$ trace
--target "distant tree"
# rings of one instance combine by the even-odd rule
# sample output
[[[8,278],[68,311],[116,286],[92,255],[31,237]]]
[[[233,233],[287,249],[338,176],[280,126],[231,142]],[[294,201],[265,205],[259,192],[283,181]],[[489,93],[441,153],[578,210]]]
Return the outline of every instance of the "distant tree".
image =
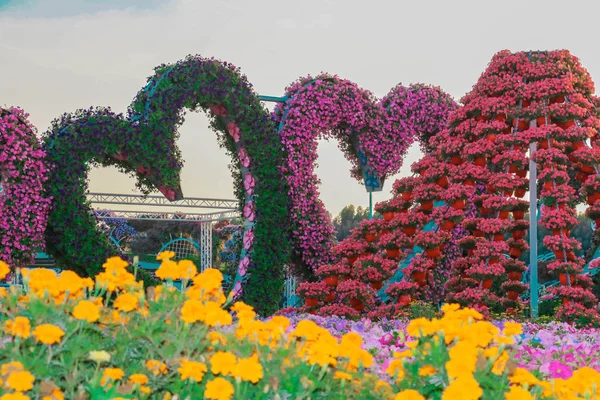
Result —
[[[333,220],[333,224],[335,229],[336,239],[340,241],[350,236],[352,229],[363,220],[368,219],[369,215],[368,209],[360,206],[356,207],[353,205],[348,205],[342,209],[338,215]]]

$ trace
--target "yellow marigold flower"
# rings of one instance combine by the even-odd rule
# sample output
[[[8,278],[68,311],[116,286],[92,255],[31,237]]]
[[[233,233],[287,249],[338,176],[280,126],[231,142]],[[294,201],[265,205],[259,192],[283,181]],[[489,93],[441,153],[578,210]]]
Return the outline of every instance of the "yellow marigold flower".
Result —
[[[64,400],[64,395],[60,389],[56,388],[54,388],[50,393],[50,394],[43,397],[42,400]]]
[[[203,320],[208,326],[213,327],[218,325],[222,326],[232,325],[232,318],[231,314],[221,308],[217,303],[213,302],[208,302],[204,307],[204,312],[205,314]]]
[[[459,376],[471,374],[475,371],[477,359],[477,348],[472,343],[466,342],[459,342],[449,350],[450,361],[446,362],[446,367],[447,373],[450,378],[458,378]]]
[[[484,357],[488,358],[492,358],[497,356],[499,352],[499,348],[494,346],[486,349],[483,352]]]
[[[530,393],[530,392],[526,390],[519,386],[513,386],[515,385],[511,386],[509,392],[505,393],[505,399],[508,400],[534,400],[534,398]]]
[[[135,310],[138,306],[139,301],[137,297],[130,293],[123,293],[118,296],[115,300],[113,305],[116,309],[120,311],[129,312]]]
[[[501,375],[503,374],[506,367],[506,365],[509,359],[509,354],[505,351],[503,351],[496,361],[494,363],[491,370],[495,375]]]
[[[3,364],[0,368],[0,375],[5,376],[13,372],[17,372],[25,370],[23,364],[17,361],[13,361],[8,363]]]
[[[434,374],[437,373],[437,369],[430,365],[428,365],[421,367],[419,370],[419,375],[422,376],[429,376]]]
[[[504,324],[504,328],[502,332],[505,336],[512,336],[519,335],[523,333],[522,325],[520,323],[508,321]]]
[[[514,339],[511,337],[501,336],[497,336],[494,340],[496,344],[512,344],[514,343]]]
[[[141,374],[137,373],[139,374],[134,374],[130,375],[129,380],[130,383],[143,385],[148,383],[149,381],[148,377],[144,374]]]
[[[6,381],[6,386],[15,391],[24,392],[28,391],[32,389],[35,378],[30,372],[26,371],[18,371],[10,373]]]
[[[195,264],[190,260],[182,260],[177,264],[179,279],[181,279],[188,280],[194,278],[197,274],[197,268]]]
[[[146,366],[155,376],[161,374],[166,374],[167,372],[166,364],[158,360],[151,359],[153,360],[147,360],[145,364]]]
[[[336,371],[334,375],[334,379],[346,380],[350,381],[352,379],[352,375],[349,374],[345,372],[340,371]]]
[[[31,333],[31,327],[29,319],[21,316],[18,316],[11,320],[6,321],[5,326],[5,332],[13,336],[17,336],[25,338],[29,337]]]
[[[391,377],[396,378],[396,382],[400,382],[404,378],[405,374],[403,364],[401,360],[392,360],[386,369],[386,373]]]
[[[241,358],[236,365],[233,372],[233,377],[240,378],[244,381],[248,381],[255,384],[263,378],[263,368],[258,359],[256,354],[248,358]]]
[[[122,379],[125,375],[122,369],[118,368],[106,368],[103,372],[103,373],[100,384],[104,386],[109,380],[116,381]]]
[[[79,320],[85,320],[91,323],[97,321],[100,317],[100,307],[96,304],[90,301],[86,300],[81,300],[74,308],[72,313],[73,317]]]
[[[177,262],[168,259],[164,259],[159,267],[154,274],[159,278],[163,280],[171,279],[176,280],[180,278],[180,273]]]
[[[228,352],[219,351],[210,357],[211,371],[214,375],[220,374],[225,375],[230,375],[234,371],[237,361],[236,356]]]
[[[452,381],[442,394],[442,400],[479,400],[483,394],[483,392],[479,384],[471,374],[465,374]]]
[[[415,390],[409,389],[410,390],[405,390],[397,394],[394,400],[425,400],[425,399],[419,392]]]
[[[225,345],[227,344],[227,340],[226,340],[225,336],[218,332],[214,331],[210,331],[207,335],[207,339],[210,341],[213,346],[218,344]]]
[[[431,321],[425,318],[418,318],[410,321],[409,325],[407,327],[407,332],[410,336],[414,337],[427,336],[431,335],[438,331],[440,328],[438,321],[436,320]]]
[[[413,356],[413,354],[412,350],[408,349],[400,352],[394,352],[393,355],[396,358],[402,359],[403,358],[408,358]]]
[[[234,388],[232,384],[228,381],[222,378],[218,377],[213,380],[207,383],[205,392],[204,393],[204,398],[212,400],[230,400],[234,393]]]
[[[0,260],[0,280],[2,280],[6,278],[10,271],[8,264]]]
[[[447,304],[442,305],[441,310],[444,314],[448,314],[459,310],[460,309],[460,305],[458,304],[451,304],[445,303]]]
[[[0,289],[0,298],[5,298],[7,296],[8,292],[6,288],[2,287]]]
[[[124,269],[128,266],[128,262],[124,260],[120,257],[119,256],[115,256],[107,259],[106,263],[103,264],[103,268],[106,270],[111,270]]]
[[[222,274],[218,269],[209,268],[204,271],[193,278],[193,285],[199,287],[207,292],[205,293],[210,293],[221,290],[221,286],[223,278]]]
[[[514,371],[512,376],[509,377],[510,382],[514,384],[524,385],[526,384],[530,386],[539,384],[540,382],[536,377],[524,368],[517,367]]]
[[[244,302],[239,301],[235,303],[234,303],[231,309],[233,312],[238,313],[242,311],[254,311],[253,307],[244,303]]]
[[[111,356],[108,352],[104,351],[90,351],[87,358],[97,363],[108,362],[110,361],[111,357]]]
[[[410,348],[408,349],[413,349],[417,347],[418,343],[418,341],[408,341],[406,342],[405,343],[406,347]]]
[[[187,323],[193,323],[199,321],[203,319],[206,313],[204,304],[197,300],[186,300],[181,310],[182,320]]]
[[[171,251],[163,251],[157,255],[156,260],[161,260],[159,261],[167,260],[171,258],[175,257],[175,252]]]
[[[19,392],[14,392],[16,393],[9,393],[5,394],[0,397],[0,400],[30,400],[30,397]]]
[[[188,379],[192,379],[196,382],[201,382],[205,373],[207,372],[207,368],[206,364],[194,361],[186,361],[188,360],[182,362],[178,370],[181,376],[181,380],[184,381]]]
[[[59,343],[61,339],[66,333],[59,327],[51,324],[43,324],[39,325],[34,329],[33,334],[38,342],[50,345],[50,344]]]

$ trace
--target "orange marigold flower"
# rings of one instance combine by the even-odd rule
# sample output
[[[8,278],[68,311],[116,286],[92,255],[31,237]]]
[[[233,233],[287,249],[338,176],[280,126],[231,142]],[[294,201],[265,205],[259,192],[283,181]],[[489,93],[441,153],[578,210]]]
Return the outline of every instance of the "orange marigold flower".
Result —
[[[178,370],[181,376],[181,380],[184,381],[188,379],[192,379],[196,382],[201,382],[205,373],[207,372],[207,368],[206,364],[194,361],[186,361],[188,360],[182,362],[180,367]]]
[[[219,377],[207,383],[206,388],[204,395],[205,399],[216,400],[230,400],[234,393],[234,388],[232,384],[228,381]]]
[[[8,264],[0,260],[0,280],[2,280],[6,278],[10,271]]]
[[[25,338],[29,337],[31,332],[31,327],[29,319],[25,317],[19,316],[11,320],[6,321],[5,326],[5,332],[13,336],[17,336]]]
[[[138,306],[139,299],[133,294],[127,292],[119,295],[115,300],[113,305],[116,309],[120,311],[129,312],[135,310]]]
[[[50,344],[59,343],[61,339],[66,333],[59,327],[51,324],[43,324],[38,326],[37,326],[33,332],[33,334],[38,342],[50,345]]]
[[[147,361],[146,361],[145,365],[155,376],[161,374],[166,374],[167,372],[166,364],[158,360],[152,359]]]
[[[8,377],[6,381],[6,386],[15,391],[24,392],[28,391],[32,389],[35,378],[30,372],[26,371],[19,371],[15,372],[12,372]]]
[[[81,300],[74,308],[72,313],[75,318],[79,320],[85,320],[91,323],[97,321],[100,317],[100,307],[93,302],[86,300]]]

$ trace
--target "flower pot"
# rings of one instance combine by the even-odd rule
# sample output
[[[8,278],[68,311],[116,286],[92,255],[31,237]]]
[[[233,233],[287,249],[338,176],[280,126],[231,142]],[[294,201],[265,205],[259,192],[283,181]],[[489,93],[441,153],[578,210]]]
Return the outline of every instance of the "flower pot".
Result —
[[[485,157],[477,157],[474,159],[474,163],[475,165],[483,167],[486,166],[487,162]]]
[[[442,230],[447,231],[451,231],[455,226],[456,225],[454,221],[448,220],[444,220],[440,227]]]
[[[449,182],[447,177],[446,176],[442,176],[436,181],[437,185],[443,188],[445,188],[448,186]]]
[[[429,211],[433,210],[434,202],[432,201],[426,201],[422,203],[420,207],[422,211]]]
[[[402,192],[402,197],[403,201],[409,201],[411,200],[413,196],[413,192],[411,191],[405,191],[407,192]]]
[[[410,206],[406,207],[408,208],[403,208],[399,210],[396,214],[408,214],[408,213]]]
[[[511,173],[517,173],[519,170],[520,169],[519,166],[515,165],[516,164],[511,164],[509,167],[508,172]]]
[[[561,285],[566,286],[570,283],[569,282],[568,275],[565,273],[560,273],[559,276],[559,281]]]
[[[430,258],[436,258],[441,256],[441,252],[439,247],[435,247],[437,248],[427,249],[425,251],[425,255]]]
[[[494,116],[494,120],[502,122],[505,122],[506,120],[506,114],[499,114]]]
[[[519,271],[511,271],[509,272],[508,273],[508,277],[510,280],[521,281],[522,279],[522,275],[523,273]]]
[[[576,124],[574,120],[570,120],[570,121],[563,122],[558,124],[562,129],[566,130],[576,125]]]
[[[426,283],[426,272],[416,271],[417,272],[413,272],[411,276],[416,283]]]
[[[496,188],[493,184],[489,183],[485,185],[486,191],[486,193],[491,194],[496,192]]]
[[[477,121],[480,122],[484,121],[488,121],[489,119],[488,117],[481,115],[479,115],[474,118],[476,122]]]
[[[496,134],[490,133],[484,138],[488,141],[493,143],[496,142],[497,136]]]
[[[364,310],[365,306],[361,299],[351,298],[350,300],[350,304],[355,310],[359,311],[359,312]]]
[[[389,258],[398,258],[400,255],[400,249],[386,249],[386,253]]]
[[[380,290],[383,286],[383,282],[381,281],[370,281],[370,286],[375,290]]]
[[[501,242],[504,241],[504,234],[502,233],[498,233],[500,234],[494,234],[493,239],[493,241],[497,242]]]
[[[483,289],[490,289],[492,286],[492,279],[485,279],[487,280],[482,280],[481,283]]]
[[[325,301],[328,303],[329,303],[335,300],[336,298],[336,294],[335,292],[331,292],[327,294]]]
[[[467,252],[468,256],[474,256],[475,254],[475,249],[467,249]]]
[[[451,207],[457,210],[463,210],[466,206],[466,200],[464,199],[459,199],[461,200],[457,200],[452,203]]]
[[[519,122],[515,124],[515,127],[520,131],[524,131],[528,129],[529,129],[529,122],[521,118],[517,121]]]
[[[595,170],[592,166],[585,164],[581,164],[580,170],[583,172],[587,174],[591,174],[595,172]]]
[[[470,179],[467,179],[463,181],[463,185],[473,187],[477,186],[476,185],[475,181]]]
[[[573,145],[572,144],[574,150],[578,150],[578,149],[586,147],[586,146],[585,142],[581,141],[577,141],[579,142],[574,142]]]
[[[318,298],[314,297],[307,297],[306,296],[305,301],[306,306],[310,307],[314,307],[318,305]]]
[[[489,259],[489,263],[490,265],[494,264],[499,263],[499,258],[497,257],[490,257]]]
[[[522,169],[518,171],[517,171],[516,175],[522,178],[525,178],[527,175],[527,170],[523,169]]]
[[[516,220],[523,220],[525,216],[525,211],[517,210],[513,211],[512,210],[513,218]]]
[[[581,183],[583,183],[587,180],[588,176],[589,175],[581,171],[578,171],[576,175],[576,180],[580,182]]]
[[[546,116],[544,116],[536,118],[536,122],[537,126],[543,126],[549,124],[550,124],[550,119],[545,117]]]
[[[424,176],[427,170],[427,168],[422,168],[419,170],[419,174],[422,176]]]
[[[507,291],[507,295],[508,299],[513,300],[517,300],[519,296],[519,293],[515,291]]]
[[[412,226],[406,226],[408,227],[403,227],[403,230],[404,234],[408,236],[412,236],[416,234],[416,227]]]
[[[594,221],[597,227],[600,227],[600,218],[596,218]]]
[[[569,305],[571,303],[571,299],[567,298],[568,297],[563,297],[562,300],[563,305]]]
[[[392,233],[391,230],[392,229],[383,229],[381,232],[381,237],[388,235]]]
[[[485,234],[481,231],[476,229],[476,230],[473,231],[474,236],[477,237],[483,237],[484,235]]]
[[[549,149],[550,146],[550,142],[546,139],[547,140],[542,140],[538,142],[538,148],[541,149]]]
[[[522,250],[519,248],[511,247],[509,251],[509,254],[511,257],[516,259],[520,257],[522,253]]]
[[[543,185],[543,189],[549,191],[553,189],[554,187],[554,182],[552,181],[545,181]]]
[[[339,276],[339,281],[342,282],[349,280],[351,278],[350,274],[342,274],[340,275]]]
[[[398,305],[402,306],[406,306],[410,304],[411,300],[411,296],[408,294],[403,294],[398,296]]]
[[[491,214],[491,210],[487,208],[481,207],[479,209],[481,214],[485,216]]]
[[[377,240],[377,235],[371,234],[366,234],[364,235],[367,242],[373,242]]]
[[[559,229],[557,230],[552,230],[552,235],[555,236],[559,236],[564,232],[566,237],[566,232],[568,231]]]
[[[576,260],[576,257],[574,253],[572,252],[567,252],[566,255],[566,257],[568,261],[572,261]]]
[[[464,162],[461,157],[457,156],[452,156],[450,160],[451,164],[456,165],[456,166],[460,165]]]
[[[587,203],[588,205],[592,205],[598,200],[598,196],[597,193],[592,194],[594,195],[588,195],[587,198]]]
[[[565,255],[562,250],[558,250],[560,251],[554,251],[555,258],[559,260],[563,260]]]
[[[353,264],[357,261],[358,257],[359,256],[355,256],[351,257],[347,257],[347,259],[348,263]]]
[[[383,217],[385,221],[391,221],[394,217],[395,213],[393,211],[383,212]]]
[[[525,231],[523,230],[516,230],[511,233],[513,239],[517,240],[522,239],[525,237]]]
[[[560,96],[556,96],[550,99],[550,104],[563,103],[565,102],[565,96],[563,95],[558,95]]]
[[[510,212],[507,210],[501,210],[500,212],[499,210],[498,218],[502,220],[507,220],[509,216]]]
[[[513,190],[504,190],[503,193],[505,197],[511,197],[513,193]]]
[[[338,285],[338,276],[336,275],[331,275],[326,277],[325,276],[324,282],[325,282],[327,286],[333,287]]]

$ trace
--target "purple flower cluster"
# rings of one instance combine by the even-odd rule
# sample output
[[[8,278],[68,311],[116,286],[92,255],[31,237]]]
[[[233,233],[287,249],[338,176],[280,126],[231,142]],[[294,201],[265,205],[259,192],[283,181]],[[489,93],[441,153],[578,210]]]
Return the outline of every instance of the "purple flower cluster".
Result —
[[[33,254],[37,248],[44,248],[43,235],[46,225],[50,200],[43,195],[43,184],[47,179],[48,170],[44,161],[45,155],[36,137],[34,128],[30,125],[27,119],[28,115],[18,108],[0,109],[0,227],[0,260],[4,261],[12,267],[25,267],[33,262]]]

